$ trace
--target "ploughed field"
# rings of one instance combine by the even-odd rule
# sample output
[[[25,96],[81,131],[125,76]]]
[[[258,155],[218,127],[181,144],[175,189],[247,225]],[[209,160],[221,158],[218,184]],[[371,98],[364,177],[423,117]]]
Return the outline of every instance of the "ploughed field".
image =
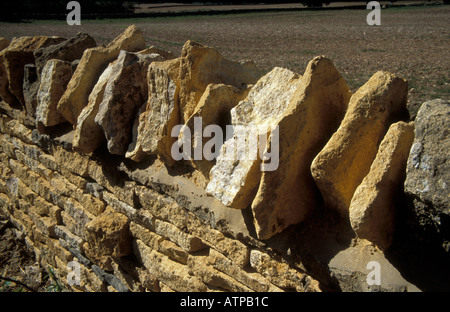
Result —
[[[314,56],[325,55],[332,60],[353,91],[362,85],[378,70],[384,69],[397,74],[409,82],[408,101],[412,111],[425,100],[436,98],[448,98],[450,89],[450,27],[450,5],[434,5],[430,6],[395,7],[381,10],[381,26],[369,26],[365,21],[370,10],[304,10],[284,12],[261,12],[234,14],[122,19],[82,20],[82,26],[70,26],[64,21],[33,21],[25,23],[0,23],[0,35],[9,39],[15,36],[36,35],[61,36],[70,38],[80,31],[88,33],[100,44],[105,44],[111,41],[129,25],[136,24],[144,33],[147,44],[170,50],[176,54],[180,53],[183,44],[189,39],[214,47],[227,58],[235,60],[251,59],[262,69],[267,72],[276,66],[288,68],[298,73],[303,73],[307,64]]]

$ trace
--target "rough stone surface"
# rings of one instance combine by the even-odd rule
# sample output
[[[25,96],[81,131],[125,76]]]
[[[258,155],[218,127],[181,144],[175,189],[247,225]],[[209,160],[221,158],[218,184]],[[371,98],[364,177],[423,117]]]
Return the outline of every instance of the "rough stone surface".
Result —
[[[122,51],[119,55],[116,63],[111,70],[111,76],[105,88],[102,101],[99,106],[98,112],[95,118],[95,122],[102,127],[107,141],[107,145],[108,149],[111,154],[124,155],[127,149],[131,139],[131,135],[130,131],[138,109],[146,102],[148,94],[148,88],[146,78],[147,74],[147,70],[151,62],[164,60],[159,54],[141,54]]]
[[[401,115],[406,109],[407,82],[391,73],[381,71],[376,73],[351,97],[346,114],[339,128],[333,135],[326,145],[313,161],[311,168],[312,175],[323,196],[325,205],[334,209],[344,216],[348,216],[348,208],[354,192],[368,172],[378,150],[378,146],[385,134],[390,124],[394,121],[398,121]]]
[[[147,78],[148,86],[148,99],[146,105],[141,107],[141,111],[138,115],[135,122],[133,139],[125,156],[139,162],[145,155],[157,153],[167,164],[174,164],[171,154],[171,149],[172,143],[177,139],[171,137],[172,128],[179,123],[179,105],[178,101],[179,83],[179,74],[180,58],[178,58],[162,62],[154,62],[149,66]]]
[[[270,282],[282,288],[293,289],[300,291],[317,292],[321,292],[318,282],[309,276],[298,271],[290,267],[288,264],[275,261],[267,254],[258,250],[252,250],[250,254],[250,265],[258,272],[262,275],[268,278]]]
[[[399,122],[391,125],[383,140],[380,144],[377,154],[368,173],[356,190],[351,201],[349,209],[349,215],[352,228],[360,238],[366,239],[372,242],[385,251],[391,245],[393,238],[395,213],[394,196],[398,195],[399,186],[403,185],[405,174],[406,164],[411,146],[414,138],[414,126],[413,122],[408,124],[404,122]]]
[[[15,96],[24,108],[25,106],[25,102],[23,92],[24,66],[31,63],[34,64],[34,57],[33,53],[36,49],[56,44],[66,39],[57,37],[56,37],[37,36],[33,37],[21,37],[14,39],[8,47],[0,52],[0,63],[4,63],[4,66],[6,77],[0,79],[1,80],[6,78],[8,82],[8,90],[10,94],[4,90],[0,90],[1,95],[7,102],[10,95]]]
[[[449,195],[450,181],[450,164],[449,160],[450,136],[450,101],[438,99],[422,103],[415,120],[414,140],[407,163],[406,178],[404,186],[405,192],[411,204],[412,215],[419,228],[419,236],[426,241],[437,243],[448,253],[450,249],[450,199]]]
[[[353,96],[353,107],[345,107],[351,96],[345,83],[326,57],[313,58],[302,77],[286,69],[276,68],[254,84],[242,83],[255,67],[251,65],[245,74],[242,64],[225,60],[212,49],[188,42],[183,58],[153,47],[135,53],[124,50],[97,68],[98,74],[86,90],[88,100],[75,123],[47,128],[33,117],[35,88],[39,83],[33,62],[25,64],[23,86],[26,112],[10,91],[13,107],[1,100],[0,109],[0,231],[14,232],[36,256],[36,261],[43,267],[52,266],[61,277],[70,276],[69,261],[80,263],[81,284],[69,285],[64,278],[59,279],[69,291],[342,291],[399,291],[448,290],[450,269],[448,265],[449,229],[447,176],[449,103],[441,100],[425,103],[418,115],[415,146],[410,150],[413,123],[397,122],[404,107],[401,98],[405,82],[386,73],[379,73]],[[352,123],[343,121],[351,139],[338,141],[345,148],[364,152],[346,155],[336,163],[366,164],[358,158],[375,149],[367,170],[352,195],[347,215],[343,219],[332,209],[325,207],[310,170],[312,160],[323,148],[342,120],[346,108],[353,116]],[[227,159],[223,153],[220,192],[226,195],[231,191],[240,209],[230,209],[215,197],[207,195],[208,172],[214,162],[181,161],[171,164],[171,131],[176,124],[186,126],[179,138],[189,141],[186,148],[195,154],[196,147],[210,143],[208,135],[196,143],[197,133],[188,133],[186,129],[199,126],[199,131],[208,131],[207,125],[218,125],[225,131],[230,123],[235,130],[223,147],[235,141],[242,156],[249,151],[238,144],[266,142],[260,155],[255,151],[254,158]],[[55,58],[46,63],[41,87],[45,87],[45,74],[52,72],[51,83],[64,86],[50,67],[61,63],[68,72],[75,72],[79,62]],[[39,38],[16,38],[14,44],[35,56]],[[101,143],[109,137],[113,148],[128,150],[133,160],[112,154]],[[344,167],[339,179],[353,178],[354,170]],[[10,92],[6,67],[1,63],[0,79],[6,77],[6,89]],[[262,129],[262,135],[249,137],[242,127],[257,135],[262,126],[278,126]],[[381,281],[371,284],[376,278],[376,263],[381,267]],[[188,113],[187,120],[180,105],[180,91]],[[410,181],[402,185],[404,176],[410,174]],[[164,60],[147,64],[157,56]],[[96,123],[96,116],[103,116],[100,125]],[[411,168],[405,169],[409,154]],[[201,127],[194,122],[202,118]],[[125,140],[123,133],[134,141]],[[55,100],[50,111],[55,112]]]
[[[35,118],[37,103],[37,95],[39,88],[40,83],[37,74],[37,70],[35,64],[26,64],[24,68],[23,92],[25,104],[25,109],[28,115]]]
[[[88,34],[79,32],[75,36],[71,38],[54,45],[37,49],[34,52],[35,63],[37,68],[37,73],[39,77],[44,67],[48,60],[53,59],[57,59],[69,62],[72,62],[76,60],[81,59],[83,53],[86,49],[96,47],[96,43],[94,39],[90,36]]]
[[[129,221],[124,215],[114,212],[111,208],[107,208],[104,212],[95,218],[86,225],[86,237],[88,246],[85,250],[88,257],[98,264],[101,269],[108,271],[113,271],[112,264],[113,259],[128,255],[132,252],[131,237],[129,233]]]
[[[244,285],[255,291],[263,292],[265,291],[274,292],[272,291],[278,292],[282,290],[272,284],[265,278],[259,273],[255,272],[249,272],[249,270],[245,270],[236,265],[226,257],[220,253],[213,249],[209,249],[209,264],[213,266],[216,269],[232,277]]]
[[[287,109],[296,90],[299,86],[299,75],[287,69],[275,68],[259,80],[250,91],[246,99],[241,102],[231,110],[231,123],[235,130],[233,136],[224,143],[214,166],[210,172],[210,180],[207,187],[207,193],[215,197],[226,205],[238,209],[245,209],[250,205],[259,184],[261,174],[260,167],[260,161],[256,156],[253,160],[250,154],[246,155],[246,144],[249,136],[254,134],[256,126],[276,126]],[[230,150],[235,146],[235,151],[231,155]],[[240,131],[236,126],[241,126]]]
[[[162,56],[165,60],[169,60],[177,58],[171,51],[167,51],[162,49],[160,49],[154,46],[150,46],[150,47],[145,49],[141,51],[139,51],[139,53],[144,54],[158,54]]]
[[[211,160],[206,159],[202,149],[207,146],[209,140],[217,135],[221,136],[219,140],[223,141],[223,136],[226,132],[226,126],[231,120],[230,110],[248,95],[249,89],[239,89],[230,85],[218,84],[209,84],[199,101],[193,113],[186,122],[185,126],[188,130],[188,132],[181,130],[178,141],[182,146],[186,141],[188,146],[192,146],[190,153],[193,166],[200,171],[207,177],[209,177],[209,172],[215,163],[215,159]],[[210,125],[216,125],[220,126],[222,130],[222,134],[204,134],[205,128]],[[195,120],[201,117],[201,127],[197,129]],[[201,157],[195,157],[195,150],[201,148]],[[221,145],[214,147],[218,155]]]
[[[247,85],[254,84],[261,76],[261,72],[252,61],[236,62],[223,58],[221,54],[213,48],[205,46],[189,40],[184,45],[181,53],[180,76],[180,105],[182,122],[186,122],[193,112],[207,86],[212,83],[218,84],[221,83],[231,85],[238,88],[247,88]]]
[[[251,205],[257,234],[260,239],[266,239],[283,230],[290,225],[304,221],[310,212],[320,205],[319,195],[315,186],[310,170],[311,163],[316,155],[323,147],[338,127],[345,113],[351,94],[346,83],[330,60],[324,57],[316,57],[310,62],[290,103],[288,108],[278,124],[279,128],[278,141],[273,141],[272,135],[269,139],[268,149],[273,151],[274,145],[278,145],[279,154],[278,165],[276,169],[262,172],[260,184],[254,200]]]
[[[141,30],[134,25],[128,27],[125,31],[105,47],[98,47],[86,49],[69,83],[65,92],[58,103],[58,110],[70,123],[75,124],[81,111],[88,103],[88,97],[99,77],[108,64],[117,58],[121,50],[135,52],[144,49],[145,43]]]
[[[232,292],[250,292],[251,290],[246,286],[227,275],[217,270],[211,265],[209,257],[206,255],[200,255],[196,256],[193,256],[188,259],[188,266],[191,272],[200,278],[202,282],[209,286],[214,288]]]
[[[205,291],[207,290],[206,286],[198,277],[190,275],[187,267],[169,259],[168,257],[159,253],[147,246],[141,240],[133,240],[133,252],[143,263],[150,273],[157,277],[162,282],[176,291],[183,291],[187,290],[194,291]]]
[[[105,139],[102,127],[95,122],[95,117],[98,112],[101,101],[102,102],[105,89],[108,82],[111,78],[111,74],[117,61],[117,60],[110,63],[100,76],[89,96],[88,105],[82,109],[77,119],[73,142],[73,148],[80,152],[88,154],[96,150]]]
[[[54,126],[61,123],[65,122],[65,120],[57,110],[57,105],[61,96],[64,92],[69,81],[72,75],[72,67],[70,62],[68,62],[56,59],[50,59],[45,65],[41,74],[40,84],[37,96],[38,105],[36,111],[36,122],[46,127]]]

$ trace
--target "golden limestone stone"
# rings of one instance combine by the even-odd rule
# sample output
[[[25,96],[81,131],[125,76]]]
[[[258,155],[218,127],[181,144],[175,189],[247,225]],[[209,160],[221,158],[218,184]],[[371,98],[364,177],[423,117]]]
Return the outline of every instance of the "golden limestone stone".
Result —
[[[3,37],[0,37],[0,51],[5,50],[3,49],[7,48],[10,43],[11,42],[7,39]]]
[[[311,166],[311,171],[315,181],[321,192],[326,206],[332,207],[344,216],[348,216],[348,207],[356,189],[368,172],[378,150],[378,146],[392,121],[398,120],[405,109],[407,90],[407,81],[387,72],[379,71],[351,97],[346,114],[340,126],[314,160]]]
[[[54,59],[50,59],[45,65],[42,71],[40,84],[37,96],[36,122],[38,123],[38,129],[40,124],[46,127],[54,126],[61,123],[65,122],[65,119],[61,116],[57,110],[57,105],[60,98],[64,92],[67,85],[72,75],[72,70],[71,63],[65,61]]]
[[[24,68],[26,64],[34,63],[34,57],[33,52],[37,49],[59,43],[66,39],[58,37],[36,36],[33,37],[25,36],[13,39],[9,46],[0,52],[0,95],[5,102],[12,106],[19,104],[25,107],[25,102],[23,92]]]
[[[99,106],[98,112],[94,120],[102,129],[106,138],[108,151],[112,154],[120,155],[124,155],[131,140],[131,134],[130,132],[137,110],[146,102],[148,93],[146,77],[149,64],[155,61],[163,61],[164,59],[158,54],[143,54],[121,51],[116,63],[112,68],[110,78],[105,88],[102,101]]]
[[[199,101],[191,117],[186,121],[185,126],[186,131],[181,130],[179,137],[179,143],[184,144],[185,140],[189,141],[188,145],[193,147],[190,152],[193,166],[202,172],[205,177],[209,177],[209,172],[215,163],[215,159],[208,160],[202,149],[207,148],[212,135],[217,136],[221,136],[218,140],[223,141],[223,136],[226,132],[226,124],[231,121],[230,110],[246,97],[250,89],[239,89],[230,85],[220,84],[209,84]],[[219,125],[223,133],[208,133],[204,129],[210,125]],[[197,149],[201,150],[201,157],[194,157]],[[221,146],[215,146],[218,152]]]
[[[100,76],[97,82],[91,92],[88,99],[88,105],[82,109],[77,119],[76,127],[74,132],[73,147],[77,151],[88,154],[96,150],[105,139],[102,129],[94,120],[98,112],[99,106],[103,99],[103,95],[107,84],[111,77],[111,73],[117,60],[110,63]]]
[[[353,229],[359,237],[369,240],[384,250],[389,247],[393,238],[395,212],[394,197],[399,188],[403,185],[406,169],[406,165],[410,150],[414,137],[414,126],[413,122],[408,124],[404,122],[399,122],[391,125],[379,147],[376,157],[372,164],[368,173],[356,190],[351,201],[349,209],[350,222]]]
[[[249,137],[256,132],[256,127],[277,125],[288,107],[296,90],[299,86],[300,76],[289,70],[281,68],[274,68],[273,70],[261,78],[250,91],[247,97],[231,110],[231,123],[235,130],[232,137],[224,143],[214,166],[210,172],[210,180],[206,189],[207,193],[215,197],[225,205],[238,209],[244,209],[249,206],[257,190],[261,175],[260,167],[261,159],[247,153],[250,142]]]
[[[246,89],[248,84],[254,84],[261,76],[261,72],[252,61],[236,62],[226,59],[215,49],[189,40],[184,45],[181,53],[180,72],[180,91],[179,96],[182,122],[186,122],[194,111],[203,93],[208,85],[212,83],[218,84],[221,83],[231,85],[238,88]]]
[[[141,30],[134,25],[132,25],[105,47],[97,47],[86,49],[69,83],[65,92],[59,101],[57,109],[66,120],[75,125],[81,111],[88,103],[88,99],[91,92],[99,77],[107,65],[118,57],[120,51],[123,50],[131,52],[139,51],[145,49],[145,41]]]
[[[108,206],[105,211],[90,222],[86,224],[86,238],[87,242],[86,255],[89,257],[103,269],[109,271],[113,271],[112,264],[113,259],[128,255],[132,252],[131,237],[129,230],[129,221],[127,217],[121,214],[116,212]]]
[[[281,118],[278,124],[279,128],[278,141],[269,137],[268,150],[278,150],[279,155],[278,166],[273,170],[263,171],[257,193],[251,205],[257,234],[260,239],[266,239],[283,230],[290,225],[304,221],[310,212],[320,204],[319,195],[314,184],[310,171],[311,162],[338,127],[345,113],[351,94],[346,83],[330,60],[324,57],[316,57],[309,63],[297,89],[290,102],[288,108]]]

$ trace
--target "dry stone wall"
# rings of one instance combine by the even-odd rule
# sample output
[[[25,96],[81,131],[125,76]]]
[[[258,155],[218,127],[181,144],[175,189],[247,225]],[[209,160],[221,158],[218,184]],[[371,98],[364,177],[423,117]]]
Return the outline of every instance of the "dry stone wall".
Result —
[[[78,291],[279,291],[374,290],[366,281],[366,263],[373,260],[379,261],[389,273],[377,290],[418,290],[417,286],[402,276],[401,271],[386,255],[398,230],[398,210],[405,208],[396,198],[402,195],[407,166],[414,176],[407,185],[407,193],[413,195],[417,157],[409,155],[414,138],[414,123],[408,119],[406,107],[407,81],[390,73],[378,72],[353,95],[331,60],[322,56],[312,59],[303,76],[281,67],[263,74],[252,61],[236,62],[223,58],[217,50],[191,41],[186,42],[179,57],[170,52],[146,46],[143,34],[136,26],[131,26],[106,47],[97,47],[95,41],[85,33],[72,38],[22,37],[11,41],[1,38],[0,67],[0,207],[42,266],[54,267],[68,289]],[[212,134],[203,136],[212,124],[223,130],[212,159],[175,158],[174,149],[193,156],[207,144]],[[266,143],[255,159],[227,158],[226,152],[234,146],[236,155],[244,152],[249,133],[239,129],[251,129],[257,133],[256,142]],[[71,260],[81,265],[79,284],[71,284],[67,279]],[[448,197],[438,201],[439,215],[448,216]],[[442,173],[439,191],[448,194],[449,178]],[[434,203],[419,195],[426,204],[415,210],[424,218],[426,208]],[[413,151],[432,149],[425,143],[414,143]],[[194,132],[199,117],[204,123]],[[229,125],[235,132],[225,137]],[[435,117],[449,119],[448,112]],[[275,159],[275,169],[267,169]],[[448,101],[439,104],[448,109]]]

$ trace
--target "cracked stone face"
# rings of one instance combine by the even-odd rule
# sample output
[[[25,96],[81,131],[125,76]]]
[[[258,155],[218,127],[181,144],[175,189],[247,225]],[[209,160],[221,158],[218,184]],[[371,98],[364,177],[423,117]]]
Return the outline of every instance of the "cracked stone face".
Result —
[[[419,111],[415,120],[415,138],[409,156],[406,173],[405,188],[405,192],[412,203],[412,209],[417,221],[424,231],[432,235],[436,235],[441,236],[443,244],[448,251],[449,234],[447,229],[450,216],[450,200],[449,195],[450,173],[450,164],[447,160],[450,146],[450,135],[448,127],[450,120],[450,102],[438,99],[423,103]]]

